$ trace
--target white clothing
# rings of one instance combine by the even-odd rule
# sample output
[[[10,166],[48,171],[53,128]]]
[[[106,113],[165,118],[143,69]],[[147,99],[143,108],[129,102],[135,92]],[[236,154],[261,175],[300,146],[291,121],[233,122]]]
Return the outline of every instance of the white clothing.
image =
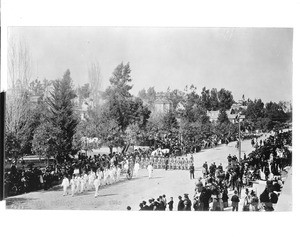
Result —
[[[79,193],[80,189],[79,191],[80,187],[81,179],[80,177],[76,177],[75,180],[76,189],[75,192],[78,193]]]
[[[75,179],[72,178],[70,182],[71,188],[71,193],[73,197],[75,193],[76,184],[75,183]]]
[[[68,179],[69,178],[64,178],[61,185],[63,188],[63,196],[67,195],[67,188],[69,187],[70,183]]]
[[[95,173],[91,171],[88,178],[88,182],[90,189],[92,187],[95,177]]]
[[[100,185],[100,181],[99,176],[98,178],[94,180],[95,193],[95,197],[99,196],[98,195],[98,190]]]
[[[148,177],[151,178],[152,176],[153,170],[153,166],[149,164],[147,168],[148,172]]]
[[[137,177],[138,175],[139,167],[139,163],[135,163],[134,170],[134,174],[133,172],[134,177]]]
[[[121,172],[121,170],[118,166],[117,171],[117,175],[116,180],[119,181]]]
[[[81,177],[80,182],[80,193],[84,193],[83,192],[85,188],[85,181],[84,177]]]

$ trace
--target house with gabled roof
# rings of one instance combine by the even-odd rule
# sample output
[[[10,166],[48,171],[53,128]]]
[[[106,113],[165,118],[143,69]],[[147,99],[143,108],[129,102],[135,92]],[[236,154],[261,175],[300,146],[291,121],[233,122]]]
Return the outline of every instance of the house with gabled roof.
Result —
[[[228,118],[231,123],[235,123],[236,119],[237,116],[239,112],[242,112],[246,110],[247,108],[247,106],[243,106],[240,104],[234,103],[229,110],[226,110],[226,113]],[[218,119],[218,115],[219,117],[220,110],[215,110],[217,111],[207,111],[207,115],[209,118],[211,122],[216,122]],[[242,114],[240,118],[245,118],[244,114],[243,116]]]
[[[156,92],[156,100],[154,102],[154,113],[167,113],[171,111],[172,111],[172,101],[169,99],[168,98],[167,94],[162,92],[158,92],[157,94]]]

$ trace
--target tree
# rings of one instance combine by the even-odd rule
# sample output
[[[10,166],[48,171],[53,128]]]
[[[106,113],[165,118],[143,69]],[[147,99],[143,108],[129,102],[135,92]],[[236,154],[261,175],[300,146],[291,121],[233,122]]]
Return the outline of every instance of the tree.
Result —
[[[32,144],[32,151],[40,157],[43,157],[50,158],[51,156],[56,157],[57,153],[56,149],[60,145],[56,142],[58,142],[58,138],[62,132],[60,131],[59,127],[55,127],[54,125],[49,122],[44,122],[42,123],[35,129]]]
[[[202,107],[205,108],[205,109],[210,111],[212,107],[211,106],[211,102],[210,93],[209,89],[206,89],[206,87],[203,87],[202,89],[200,102]]]
[[[232,94],[230,91],[223,88],[218,92],[219,104],[220,108],[223,109],[227,110],[231,108],[231,107],[234,102]]]
[[[248,104],[245,114],[246,118],[249,119],[254,120],[252,121],[257,121],[257,119],[264,117],[264,103],[260,100],[262,99],[255,99],[254,101],[250,101]]]
[[[196,86],[195,88],[192,84],[189,89],[189,91],[187,86],[186,85],[185,92],[186,92],[185,97],[183,103],[184,109],[182,112],[182,117],[186,119],[187,121],[192,122],[196,121],[197,119],[197,117],[195,115],[195,108],[198,107],[200,99],[199,95],[196,92]]]
[[[169,98],[172,102],[173,107],[173,111],[175,111],[179,103],[183,101],[184,97],[184,93],[181,91],[176,89],[172,91],[171,91],[169,95]]]
[[[129,91],[133,88],[129,84],[132,80],[130,74],[131,70],[128,62],[125,66],[122,62],[114,71],[112,76],[110,80],[111,85],[106,89],[105,93],[105,97],[107,100],[107,106],[109,109],[108,113],[110,118],[114,119],[118,124],[122,131],[124,133],[128,125],[132,123],[138,123],[141,127],[145,125],[149,117],[150,113],[149,109],[144,106],[142,100],[139,98],[134,98]]]
[[[91,84],[87,83],[82,86],[78,88],[78,96],[80,101],[82,101],[84,99],[90,98],[89,97],[92,92],[92,88],[91,90],[90,85]]]
[[[144,101],[147,106],[148,106],[150,110],[153,110],[154,108],[154,103],[156,99],[156,92],[154,88],[155,87],[149,87],[147,90],[143,89],[142,90],[138,92],[138,97],[142,99],[143,103]]]
[[[30,82],[29,86],[28,90],[29,88],[29,94],[33,96],[38,96],[42,97],[43,93],[44,93],[44,89],[43,85],[40,80],[36,79],[34,81]]]
[[[69,158],[69,154],[73,154],[78,151],[73,150],[72,145],[73,137],[75,134],[78,121],[74,113],[74,105],[72,101],[76,96],[73,89],[72,80],[70,76],[70,72],[68,69],[64,74],[62,79],[53,81],[53,90],[50,94],[50,98],[47,98],[47,103],[49,107],[49,114],[47,120],[51,125],[59,131],[59,135],[57,137],[57,143],[55,150],[58,161],[64,160]]]
[[[30,50],[25,43],[11,38],[9,41],[8,52],[8,88],[6,100],[5,128],[6,130],[5,137],[6,141],[5,146],[6,153],[8,157],[13,156],[17,158],[23,155],[24,147],[26,136],[23,135],[26,134],[30,115],[31,116],[30,110],[29,91],[28,93],[29,82],[31,78],[31,63]]]
[[[147,102],[147,98],[148,100],[146,91],[144,88],[138,92],[138,97],[142,99],[142,100]]]
[[[136,123],[139,127],[141,129],[145,128],[147,122],[150,116],[151,112],[148,108],[144,106],[142,100],[139,98],[135,98],[129,102],[130,115],[131,119],[130,120],[130,124],[134,124]]]
[[[227,114],[225,110],[223,109],[222,108],[219,112],[218,118],[218,122],[222,124],[223,123],[229,123],[228,115]]]
[[[88,70],[88,76],[90,84],[90,93],[94,103],[96,106],[99,105],[100,101],[100,92],[102,85],[102,79],[100,65],[98,61],[93,61],[95,62],[90,63]]]
[[[281,106],[274,102],[269,102],[268,104],[267,102],[265,109],[265,113],[267,118],[270,119],[271,123],[270,125],[269,123],[269,128],[273,129],[275,125],[277,125],[282,124],[286,122],[288,118],[287,114],[284,112]]]
[[[163,130],[164,128],[165,132],[177,132],[177,131],[179,128],[179,126],[175,115],[174,112],[171,111],[167,113],[163,116],[163,122],[162,120],[163,126]]]
[[[212,88],[210,92],[210,97],[211,103],[210,101],[211,106],[211,110],[215,111],[218,110],[219,110],[219,105],[218,92],[216,88]]]
[[[125,139],[126,143],[130,144],[135,145],[137,144],[141,137],[141,131],[138,124],[134,123],[132,123],[126,128],[125,135]]]
[[[116,67],[110,80],[111,85],[107,88],[104,95],[108,102],[108,105],[110,109],[110,117],[114,118],[124,132],[126,128],[130,123],[130,115],[129,104],[132,98],[130,91],[132,88],[132,86],[128,84],[132,81],[130,74],[131,70],[128,62],[125,66],[122,62]]]

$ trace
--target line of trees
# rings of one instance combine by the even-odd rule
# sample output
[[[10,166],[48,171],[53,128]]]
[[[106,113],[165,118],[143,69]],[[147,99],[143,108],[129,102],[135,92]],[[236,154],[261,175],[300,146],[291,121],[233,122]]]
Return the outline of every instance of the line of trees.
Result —
[[[11,84],[7,96],[6,123],[6,156],[18,158],[28,154],[36,154],[42,157],[54,157],[60,162],[75,154],[80,150],[92,148],[82,141],[82,137],[97,137],[99,141],[96,146],[106,145],[111,148],[122,146],[126,144],[152,144],[163,137],[179,137],[185,141],[194,143],[213,136],[217,136],[222,139],[237,136],[237,125],[230,122],[226,112],[235,102],[231,92],[223,88],[219,90],[215,88],[210,90],[204,87],[199,94],[195,85],[188,86],[182,91],[168,89],[165,94],[172,106],[169,112],[162,114],[153,113],[157,94],[154,87],[141,90],[136,97],[131,94],[132,87],[131,69],[129,64],[120,63],[113,72],[109,80],[110,84],[101,94],[100,90],[102,81],[100,66],[97,62],[92,64],[88,69],[89,83],[75,89],[71,77],[71,73],[68,69],[59,80],[31,80],[30,67],[31,63],[29,49],[24,45],[11,44],[9,55],[9,80]],[[241,112],[247,117],[242,125],[242,131],[260,129],[268,130],[273,129],[291,120],[291,113],[285,113],[287,104],[270,102],[265,104],[259,99],[253,101],[249,99],[242,102],[246,109]],[[80,116],[80,111],[75,104],[76,98],[79,105],[86,99],[92,99],[93,105],[89,107],[83,120]],[[220,110],[217,122],[211,122],[206,111]]]

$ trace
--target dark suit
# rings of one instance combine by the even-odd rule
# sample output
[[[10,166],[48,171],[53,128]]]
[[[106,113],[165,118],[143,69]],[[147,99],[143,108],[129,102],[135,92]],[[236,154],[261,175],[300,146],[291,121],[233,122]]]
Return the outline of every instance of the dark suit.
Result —
[[[179,200],[178,205],[178,209],[176,210],[180,211],[183,211],[184,207],[184,201],[183,200]]]

